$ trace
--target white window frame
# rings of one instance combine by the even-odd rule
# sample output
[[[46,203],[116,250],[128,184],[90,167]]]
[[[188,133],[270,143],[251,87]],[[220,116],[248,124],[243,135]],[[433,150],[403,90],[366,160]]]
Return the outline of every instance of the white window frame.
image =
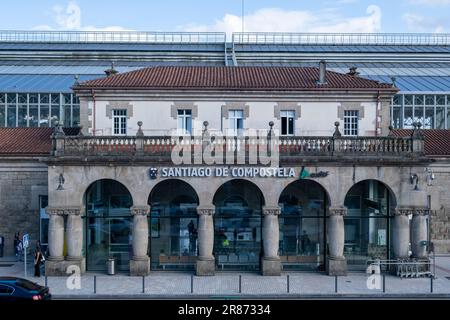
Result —
[[[229,135],[236,136],[238,136],[243,135],[244,127],[244,110],[238,109],[228,110],[229,128]]]
[[[359,134],[359,111],[357,110],[344,110],[344,136],[358,136]]]
[[[177,112],[177,128],[178,134],[183,135],[192,135],[192,110],[190,109],[178,109]]]
[[[127,134],[127,110],[125,109],[113,109],[112,112],[112,134],[115,136],[126,136]],[[117,123],[117,128],[116,126]]]
[[[282,136],[294,136],[295,134],[295,110],[280,110],[280,132]],[[286,118],[286,131],[287,132],[283,133],[283,127],[282,122],[283,124],[283,118]],[[289,120],[292,119],[292,125],[289,125]]]

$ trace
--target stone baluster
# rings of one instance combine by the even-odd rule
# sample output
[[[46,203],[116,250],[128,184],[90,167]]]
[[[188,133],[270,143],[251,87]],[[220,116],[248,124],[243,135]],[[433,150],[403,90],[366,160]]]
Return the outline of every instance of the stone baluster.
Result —
[[[68,255],[66,258],[66,260],[71,262],[72,265],[77,265],[80,269],[81,272],[85,272],[86,269],[84,256],[82,256],[83,238],[83,226],[82,217],[84,214],[84,207],[78,208],[69,208],[65,210],[67,217],[67,224],[66,228],[67,234],[67,250]]]
[[[215,259],[213,255],[214,235],[214,227],[213,216],[215,212],[215,206],[203,206],[201,207],[197,207],[197,212],[199,217],[198,228],[198,253],[199,251],[196,267],[196,274],[200,276],[205,276],[214,275],[215,271]]]
[[[347,207],[330,207],[329,210],[328,222],[327,231],[327,239],[329,251],[329,256],[327,262],[327,270],[329,275],[338,276],[342,276],[347,274],[347,265],[346,260],[343,254],[344,252],[344,241],[345,237],[344,230],[344,221],[343,217],[347,214]]]
[[[424,208],[417,208],[413,210],[413,216],[411,224],[411,228],[412,232],[411,237],[412,237],[411,241],[412,253],[413,257],[419,259],[427,259],[427,246],[426,242],[428,239],[426,216],[428,213],[428,209]]]
[[[263,245],[264,251],[264,255],[262,263],[262,274],[269,276],[279,276],[281,273],[281,264],[280,259],[278,254],[279,248],[279,222],[278,217],[281,211],[280,207],[263,207],[262,210],[263,217],[262,236]]]
[[[133,206],[130,210],[133,217],[133,232],[132,236],[133,256],[130,262],[130,276],[147,276],[150,272],[150,259],[148,255],[148,241],[149,237],[148,216],[150,212],[150,208],[147,204],[143,206]]]
[[[402,260],[408,258],[409,244],[410,240],[410,236],[409,215],[412,214],[412,209],[408,208],[396,208],[394,211],[393,231],[392,235],[393,239],[393,246],[394,256],[398,259]]]

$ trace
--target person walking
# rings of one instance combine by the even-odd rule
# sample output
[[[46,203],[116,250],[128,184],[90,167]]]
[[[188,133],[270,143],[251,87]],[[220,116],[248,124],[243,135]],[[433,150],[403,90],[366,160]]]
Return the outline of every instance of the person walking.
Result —
[[[34,276],[36,277],[40,277],[40,268],[42,260],[42,255],[41,251],[39,247],[36,247],[34,258],[34,271],[35,269]]]

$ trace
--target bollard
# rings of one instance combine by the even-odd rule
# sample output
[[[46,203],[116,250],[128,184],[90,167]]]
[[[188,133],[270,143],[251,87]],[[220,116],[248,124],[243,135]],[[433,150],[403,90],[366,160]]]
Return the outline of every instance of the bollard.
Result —
[[[338,293],[338,277],[336,274],[335,279],[335,293]]]
[[[430,277],[430,292],[433,293],[433,277]]]
[[[145,276],[143,276],[142,279],[142,293],[145,293]]]
[[[45,278],[45,287],[48,287],[48,279],[46,275]]]
[[[191,294],[193,294],[194,290],[194,277],[195,276],[191,275]]]
[[[290,277],[291,276],[287,275],[287,293],[290,293]]]
[[[383,293],[387,292],[385,290],[385,276],[383,273]]]
[[[243,276],[239,275],[239,293],[242,293],[242,277]]]
[[[96,276],[94,276],[94,294],[96,294]]]

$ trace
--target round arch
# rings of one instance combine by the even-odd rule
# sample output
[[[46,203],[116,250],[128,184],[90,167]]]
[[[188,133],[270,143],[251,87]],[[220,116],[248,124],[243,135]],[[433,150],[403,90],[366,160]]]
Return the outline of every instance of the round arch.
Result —
[[[125,185],[113,179],[100,179],[90,184],[83,196],[86,213],[85,220],[86,248],[86,264],[87,270],[94,271],[102,271],[106,270],[106,261],[111,257],[115,257],[117,269],[125,271],[129,269],[130,253],[132,249],[131,238],[131,214],[130,209],[133,205],[132,195]]]
[[[325,188],[316,181],[307,179],[293,181],[287,185],[280,194],[278,202],[281,212],[279,219],[280,233],[280,259],[284,269],[288,270],[325,271],[326,251],[326,215],[327,209],[330,204],[330,198]]]
[[[196,258],[198,254],[198,247],[197,243],[198,233],[198,222],[197,207],[199,204],[199,198],[194,188],[188,183],[179,179],[169,179],[160,182],[153,187],[148,198],[148,203],[150,206],[150,244],[151,268],[154,270],[193,270],[195,266]]]
[[[260,260],[262,253],[262,244],[261,240],[262,224],[261,218],[262,214],[262,208],[265,204],[264,194],[257,185],[245,179],[234,179],[226,182],[219,187],[215,193],[213,199],[213,203],[215,207],[214,226],[215,231],[214,250],[218,270],[258,270],[260,267]]]
[[[344,255],[347,260],[349,270],[365,270],[368,260],[380,259],[383,260],[390,259],[391,254],[392,224],[393,213],[390,209],[396,206],[397,200],[393,191],[387,184],[379,180],[373,179],[365,179],[354,184],[345,194],[344,205],[347,209],[347,213],[344,217],[345,235]]]

